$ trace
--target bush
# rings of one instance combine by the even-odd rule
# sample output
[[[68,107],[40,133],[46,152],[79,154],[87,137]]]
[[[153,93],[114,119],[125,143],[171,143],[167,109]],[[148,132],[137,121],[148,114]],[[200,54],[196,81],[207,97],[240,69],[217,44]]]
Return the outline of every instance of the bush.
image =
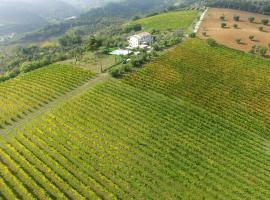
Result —
[[[258,51],[261,56],[265,56],[267,54],[268,50],[268,48],[264,47],[260,46],[262,47],[257,47],[260,49]]]
[[[192,33],[188,36],[190,36],[190,38],[195,38],[196,37],[196,33]]]
[[[225,16],[224,13],[221,17],[220,15],[220,20],[223,21],[225,21]]]
[[[238,24],[234,24],[233,27],[237,29],[238,28]]]
[[[267,19],[262,19],[261,22],[263,25],[268,25],[269,24],[269,20]]]
[[[248,19],[250,23],[254,23],[255,19],[255,17],[249,17]]]
[[[221,23],[221,28],[226,28],[227,26],[227,24],[225,23]]]
[[[240,44],[241,43],[241,39],[240,38],[236,38],[235,41],[238,43],[236,44]]]
[[[240,16],[237,15],[233,17],[234,21],[238,21],[236,22],[240,21]]]
[[[206,40],[208,45],[211,46],[216,46],[217,44],[217,43],[214,39],[210,38]]]
[[[258,27],[259,31],[264,31],[264,27],[260,26],[262,27]]]
[[[114,67],[116,68],[112,68],[109,72],[111,76],[115,78],[119,78],[122,77],[123,71],[121,67]]]
[[[255,36],[254,35],[250,35],[249,38],[252,42],[255,38]]]
[[[26,73],[39,68],[43,67],[52,63],[51,60],[47,59],[44,59],[40,61],[27,62],[22,64],[20,68],[20,72]]]
[[[130,33],[132,31],[137,31],[135,32],[143,30],[142,29],[142,25],[140,24],[135,24],[133,25],[129,25],[124,28],[124,32],[126,33]]]

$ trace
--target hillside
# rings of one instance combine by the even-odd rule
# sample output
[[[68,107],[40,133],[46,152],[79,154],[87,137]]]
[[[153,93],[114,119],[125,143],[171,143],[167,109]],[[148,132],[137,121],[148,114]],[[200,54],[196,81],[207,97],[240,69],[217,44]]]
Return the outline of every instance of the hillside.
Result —
[[[270,195],[269,186],[270,174],[269,157],[270,137],[269,133],[270,93],[270,70],[268,61],[220,46],[210,47],[203,41],[198,39],[191,39],[138,70],[128,75],[122,80],[104,80],[93,86],[86,89],[79,94],[25,123],[15,127],[11,124],[0,132],[4,136],[1,140],[0,153],[0,193],[8,199],[20,198],[33,199],[45,199],[49,198],[76,199],[86,198],[91,199],[219,199],[267,199]],[[33,72],[24,76],[30,82],[36,79]],[[33,96],[37,92],[42,94],[46,87],[33,91]],[[54,74],[55,67],[45,69]],[[26,96],[19,101],[27,100]],[[15,87],[5,85],[11,89]],[[52,81],[57,85],[58,81]]]
[[[267,47],[270,42],[270,30],[269,25],[263,25],[262,22],[263,19],[270,19],[270,17],[266,15],[263,15],[250,12],[236,10],[230,9],[214,8],[210,8],[208,11],[199,31],[199,37],[204,39],[211,38],[215,39],[219,43],[228,46],[235,49],[241,50],[247,52],[252,52],[253,46],[260,46]],[[240,20],[235,22],[234,16],[239,16]],[[223,22],[220,19],[221,15],[225,17],[225,21]],[[222,28],[221,23],[225,23],[226,27]],[[250,17],[254,17],[254,21],[250,22]],[[242,41],[238,43],[236,40],[238,39]],[[259,30],[261,26],[262,30]],[[253,39],[250,38],[252,35]]]
[[[13,0],[9,1],[5,0],[0,2],[0,35],[4,35],[14,33],[12,32],[19,33],[30,32],[38,28],[40,28],[52,21],[53,22],[69,17],[76,15],[78,15],[82,12],[61,0]]]
[[[181,28],[181,29],[186,30],[190,27],[195,18],[199,15],[199,11],[176,11],[172,12],[165,13],[159,14],[157,14],[154,16],[144,18],[137,20],[130,24],[141,24],[143,28],[144,31],[150,31],[154,29],[157,29],[163,31],[170,29],[174,29],[173,30]]]
[[[19,32],[17,33],[33,30],[37,28],[46,24],[47,23],[45,19],[34,13],[29,11],[26,4],[20,3],[4,2],[0,2],[0,35],[10,34],[14,32]]]
[[[61,0],[81,10],[89,11],[91,9],[99,7],[104,6],[108,3],[113,2],[119,2],[124,0]]]

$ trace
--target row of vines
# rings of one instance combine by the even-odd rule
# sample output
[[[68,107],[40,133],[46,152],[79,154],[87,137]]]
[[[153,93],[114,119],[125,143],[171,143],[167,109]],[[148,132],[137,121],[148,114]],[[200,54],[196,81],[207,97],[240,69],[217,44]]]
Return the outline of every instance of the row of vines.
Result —
[[[180,46],[136,72],[129,74],[122,80],[108,80],[93,87],[64,103],[28,122],[19,128],[10,130],[10,135],[0,139],[0,198],[9,199],[216,199],[226,200],[231,199],[268,199],[270,195],[270,137],[269,132],[270,106],[270,69],[267,61],[248,56],[237,51],[229,50],[223,47],[209,47],[200,40],[195,39],[187,41]],[[4,105],[9,104],[9,109],[0,107],[6,114],[0,115],[5,122],[19,113],[50,99],[70,90],[92,76],[89,72],[65,66],[54,66],[4,83],[9,85],[0,85]],[[10,91],[14,86],[20,89],[8,95],[2,87]],[[43,83],[38,82],[42,77]]]
[[[270,173],[269,143],[257,132],[253,132],[207,111],[181,100],[150,91],[146,91],[130,86],[119,81],[112,80],[102,84],[98,85],[68,102],[25,125],[22,129],[12,132],[15,136],[2,141],[0,149],[0,195],[8,199],[53,199],[57,198],[66,199],[225,199],[265,199],[270,196]]]
[[[152,90],[173,97],[178,97],[197,106],[207,110],[236,124],[253,132],[257,132],[269,138],[270,122],[270,65],[268,61],[234,50],[219,46],[213,47],[209,47],[204,41],[197,39],[187,41],[175,49],[135,73],[129,74],[124,80],[125,83],[145,90]]]
[[[0,127],[4,127],[17,121],[29,114],[35,112],[40,107],[44,106],[55,99],[80,85],[84,82],[92,77],[93,75],[91,72],[75,67],[64,65],[57,64],[31,72],[0,84]]]

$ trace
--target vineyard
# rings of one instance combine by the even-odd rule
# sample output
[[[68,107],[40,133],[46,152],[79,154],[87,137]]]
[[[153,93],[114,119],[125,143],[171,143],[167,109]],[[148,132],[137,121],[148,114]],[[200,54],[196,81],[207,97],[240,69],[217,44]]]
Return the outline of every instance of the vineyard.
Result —
[[[197,39],[187,41],[175,49],[170,51],[153,62],[119,80],[107,80],[84,91],[71,99],[56,106],[51,110],[25,123],[22,127],[10,130],[9,135],[0,140],[0,197],[7,199],[176,199],[211,199],[215,200],[242,199],[267,199],[270,195],[270,146],[269,123],[270,70],[268,62],[224,47],[208,47],[206,43]],[[77,70],[76,80],[82,76],[82,81],[89,78],[91,74]],[[63,67],[53,69],[65,76],[75,73],[64,72]],[[26,75],[20,79],[25,80]],[[75,70],[64,66],[69,70]]]
[[[51,66],[23,75],[9,81],[0,84],[0,128],[11,124],[34,112],[47,104],[55,99],[80,85],[87,80],[91,78],[94,74],[89,72],[89,71],[66,65],[51,65]]]
[[[269,132],[270,128],[269,119],[270,121],[270,65],[268,61],[234,50],[219,46],[210,48],[206,43],[198,39],[188,41],[139,71],[128,76],[124,82],[139,88],[146,90],[152,90],[173,97],[178,97],[193,104],[203,108],[250,131],[270,138]]]

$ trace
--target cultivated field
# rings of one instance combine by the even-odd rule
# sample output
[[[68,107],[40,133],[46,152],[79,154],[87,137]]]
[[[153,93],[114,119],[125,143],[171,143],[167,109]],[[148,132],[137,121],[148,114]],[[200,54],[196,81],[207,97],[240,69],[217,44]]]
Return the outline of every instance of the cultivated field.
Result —
[[[90,79],[94,74],[90,72],[90,71],[67,65],[59,65],[52,65],[20,76],[0,84],[0,127],[6,126],[14,123],[15,122],[36,111],[41,107],[46,106],[50,102],[62,95],[82,84],[86,81]]]
[[[226,45],[232,48],[241,50],[246,52],[250,51],[253,45],[259,45],[267,47],[270,42],[270,26],[266,26],[261,24],[262,19],[270,19],[270,17],[258,14],[235,10],[228,9],[210,8],[206,15],[204,20],[199,31],[199,37],[204,38],[210,37],[215,39],[219,43]],[[225,15],[225,19],[224,23],[228,24],[226,28],[221,28],[221,23],[224,22],[220,20],[221,15]],[[240,21],[238,22],[233,19],[235,15],[240,16]],[[249,17],[255,17],[254,23],[249,22]],[[253,41],[248,38],[252,35],[256,36]],[[236,39],[241,39],[240,44],[236,43]],[[259,27],[264,27],[264,30],[262,31],[259,30]],[[234,24],[238,24],[238,28],[234,28]],[[206,32],[207,36],[203,36],[203,32]]]
[[[269,187],[270,183],[270,134],[269,120],[270,116],[270,70],[268,62],[224,47],[210,47],[201,39],[190,40],[134,73],[128,75],[122,80],[107,80],[87,90],[18,128],[11,130],[5,138],[1,139],[0,154],[0,195],[8,199],[102,199],[263,199],[267,199],[270,195]]]
[[[173,12],[170,12],[157,15],[151,17],[143,18],[139,20],[132,22],[134,24],[141,24],[143,27],[143,31],[150,31],[153,29],[157,29],[163,31],[165,31],[169,29],[175,30],[177,29],[181,29],[185,30],[189,29],[192,23],[198,16],[199,12],[197,11],[177,11]]]

